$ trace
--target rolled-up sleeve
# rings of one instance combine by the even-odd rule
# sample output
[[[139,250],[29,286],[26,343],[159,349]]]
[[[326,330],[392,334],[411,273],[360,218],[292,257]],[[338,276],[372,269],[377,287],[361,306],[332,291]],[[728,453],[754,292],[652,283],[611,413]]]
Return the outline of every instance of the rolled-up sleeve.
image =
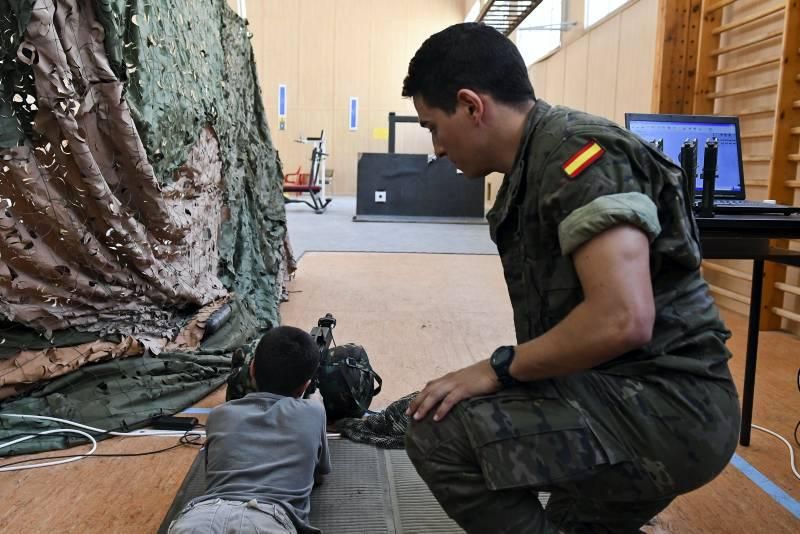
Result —
[[[630,224],[642,230],[647,236],[651,244],[661,231],[656,207],[652,200],[645,194],[636,192],[629,192],[600,196],[589,203],[574,210],[559,224],[558,231],[561,250],[563,255],[569,255],[584,243],[590,240],[599,234],[615,226],[622,224]]]

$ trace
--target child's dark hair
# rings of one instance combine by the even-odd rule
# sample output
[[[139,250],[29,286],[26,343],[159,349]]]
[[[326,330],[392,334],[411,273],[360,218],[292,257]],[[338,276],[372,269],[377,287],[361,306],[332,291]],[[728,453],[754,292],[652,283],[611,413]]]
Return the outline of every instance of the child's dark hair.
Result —
[[[407,76],[404,81],[402,96],[408,97],[421,96],[427,105],[441,109],[450,115],[456,110],[457,92],[461,89],[467,89],[488,94],[499,102],[509,105],[521,105],[536,98],[525,63],[515,44],[495,29],[480,23],[462,23],[453,25],[431,36],[423,43],[410,62]]]
[[[258,390],[286,396],[294,394],[298,388],[315,375],[320,363],[320,353],[310,334],[298,328],[290,326],[278,326],[264,334],[257,346],[254,359],[254,377]]]

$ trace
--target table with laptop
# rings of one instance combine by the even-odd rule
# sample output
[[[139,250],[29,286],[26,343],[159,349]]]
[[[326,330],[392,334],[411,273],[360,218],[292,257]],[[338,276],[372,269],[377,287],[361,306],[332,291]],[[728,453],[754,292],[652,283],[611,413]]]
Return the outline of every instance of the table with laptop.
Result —
[[[740,259],[753,260],[753,267],[742,410],[742,427],[739,442],[746,447],[750,440],[764,268],[764,262],[769,261],[800,267],[800,252],[771,246],[770,239],[800,239],[800,207],[780,204],[770,201],[747,200],[741,152],[741,138],[738,116],[701,116],[628,113],[625,118],[626,127],[647,141],[655,145],[683,168],[687,179],[685,187],[687,201],[694,212],[700,233],[700,243],[704,259]]]

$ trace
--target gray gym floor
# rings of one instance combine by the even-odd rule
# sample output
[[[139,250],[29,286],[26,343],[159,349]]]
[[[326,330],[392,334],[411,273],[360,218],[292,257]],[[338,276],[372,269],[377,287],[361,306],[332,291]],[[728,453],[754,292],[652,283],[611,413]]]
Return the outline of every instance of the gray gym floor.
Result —
[[[295,257],[300,258],[307,251],[426,253],[497,255],[497,250],[490,238],[487,224],[412,223],[408,222],[356,222],[352,220],[356,210],[356,198],[336,196],[323,214],[317,214],[306,205],[296,203],[286,205],[288,231]]]

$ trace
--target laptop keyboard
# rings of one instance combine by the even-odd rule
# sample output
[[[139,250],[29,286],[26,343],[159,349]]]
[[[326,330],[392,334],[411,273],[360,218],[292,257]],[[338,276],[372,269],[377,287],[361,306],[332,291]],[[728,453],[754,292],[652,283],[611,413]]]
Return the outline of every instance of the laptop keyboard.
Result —
[[[748,207],[754,207],[763,208],[773,206],[783,206],[776,204],[770,203],[766,203],[761,201],[757,201],[738,199],[714,199],[714,206]]]
[[[800,213],[800,207],[749,200],[737,199],[714,199],[714,212],[721,214],[759,214],[785,214]],[[694,207],[697,211],[701,206],[701,200],[695,199]]]

